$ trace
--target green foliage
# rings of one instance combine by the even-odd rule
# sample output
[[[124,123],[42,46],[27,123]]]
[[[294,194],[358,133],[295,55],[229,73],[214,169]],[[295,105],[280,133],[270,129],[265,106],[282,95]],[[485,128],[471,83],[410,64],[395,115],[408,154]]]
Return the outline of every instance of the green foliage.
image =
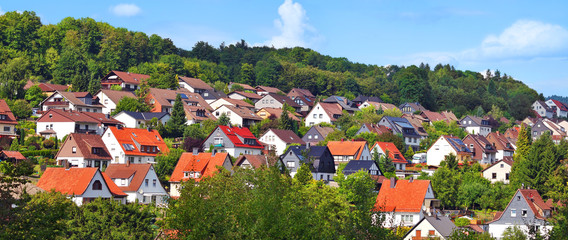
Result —
[[[58,150],[57,149],[51,150],[47,149],[44,149],[40,150],[33,150],[23,151],[21,152],[23,156],[27,157],[38,156],[50,158],[54,158],[54,157]]]
[[[20,119],[24,119],[28,118],[32,115],[33,111],[32,108],[28,102],[22,99],[18,99],[20,100],[11,101],[7,101],[12,112],[16,118]]]
[[[113,84],[110,88],[110,90],[118,91],[122,91],[122,87],[120,85],[116,84],[114,86]]]
[[[181,98],[181,95],[178,94],[176,97],[171,114],[171,118],[170,119],[166,124],[166,128],[168,129],[169,137],[179,137],[183,136],[187,121],[185,112]]]
[[[39,103],[45,99],[47,97],[46,96],[43,92],[39,86],[35,85],[26,90],[26,91],[24,99],[28,101],[29,102],[31,107],[37,107]]]
[[[309,182],[313,180],[313,176],[311,171],[310,168],[309,163],[302,163],[301,165],[294,176],[294,180],[298,182],[299,184],[304,185],[308,184]]]
[[[222,113],[219,117],[218,119],[217,117],[217,121],[216,123],[217,125],[226,126],[230,124],[230,118],[224,113]]]
[[[373,192],[376,183],[371,177],[367,171],[361,170],[357,172],[348,176],[343,180],[339,182],[339,192],[347,197],[346,198],[350,203],[354,204],[357,209],[361,211],[370,210],[373,206],[377,198],[377,194]]]
[[[283,107],[282,108],[283,110],[281,115],[279,119],[279,124],[278,128],[280,129],[287,130],[291,130],[296,133],[298,130],[297,122],[294,121],[289,115],[290,113],[288,104],[284,103]]]
[[[442,207],[446,208],[451,207],[457,206],[458,200],[458,193],[460,181],[456,172],[446,167],[440,167],[433,175],[431,178],[432,186],[437,198],[440,199]]]
[[[391,173],[395,173],[396,169],[394,164],[391,159],[389,153],[388,149],[385,154],[380,157],[379,164],[380,162],[379,167],[383,174]]]
[[[449,124],[444,121],[434,121],[431,125],[427,123],[423,123],[424,130],[428,133],[428,137],[420,142],[420,148],[425,150],[430,148],[439,138],[440,136],[444,135],[448,135],[455,136],[461,139],[465,138],[467,134],[464,129],[460,127],[454,120]]]
[[[415,153],[414,152],[412,148],[413,147],[408,146],[407,150],[404,154],[405,159],[410,160],[412,159]]]
[[[162,183],[167,183],[177,163],[181,156],[184,151],[183,149],[170,148],[170,151],[167,153],[160,153],[156,158],[155,171],[159,178]]]
[[[512,227],[508,227],[503,233],[502,239],[505,240],[523,240],[528,239],[528,237],[523,231],[523,230],[516,226]]]
[[[353,139],[355,135],[358,131],[360,128],[360,126],[354,125],[352,126],[348,129],[347,129],[345,134],[347,138],[352,139]]]
[[[121,98],[112,114],[115,115],[123,111],[146,112],[149,111],[149,106],[145,104],[141,104],[138,99],[129,97],[124,97],[122,98]]]
[[[459,227],[461,227],[466,226],[470,224],[470,220],[466,218],[457,218],[455,221],[455,225]]]

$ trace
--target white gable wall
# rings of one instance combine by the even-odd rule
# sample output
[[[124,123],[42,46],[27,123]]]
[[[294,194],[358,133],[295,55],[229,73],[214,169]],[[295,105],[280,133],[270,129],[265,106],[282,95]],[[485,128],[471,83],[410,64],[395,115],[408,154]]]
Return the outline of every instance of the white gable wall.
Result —
[[[305,126],[309,126],[316,125],[323,122],[327,123],[331,123],[331,119],[320,105],[318,102],[312,109],[306,117],[305,122]]]
[[[435,166],[439,166],[442,161],[444,161],[445,157],[451,153],[452,153],[457,156],[457,152],[453,149],[447,140],[442,136],[434,143],[428,151],[427,154],[427,164],[430,165]]]
[[[488,168],[483,171],[483,177],[489,180],[493,183],[500,181],[506,184],[509,184],[509,180],[506,175],[511,173],[511,167],[510,165],[503,162],[500,162]],[[495,174],[495,178],[493,178],[493,174]]]
[[[264,134],[259,140],[259,141],[268,145],[270,145],[270,149],[271,151],[274,147],[275,152],[278,156],[283,154],[285,149],[286,149],[287,143],[282,140],[271,130],[270,130]]]

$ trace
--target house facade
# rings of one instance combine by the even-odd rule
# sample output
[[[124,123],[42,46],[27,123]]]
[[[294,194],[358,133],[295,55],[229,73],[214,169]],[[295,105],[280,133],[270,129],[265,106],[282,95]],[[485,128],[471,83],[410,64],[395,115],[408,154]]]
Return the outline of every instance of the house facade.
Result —
[[[305,119],[305,126],[309,127],[315,125],[322,123],[326,123],[331,124],[335,122],[342,114],[342,109],[340,105],[335,103],[330,103],[318,102],[307,115]]]
[[[493,132],[489,134],[488,134],[486,138],[487,140],[493,147],[497,152],[496,153],[496,160],[501,160],[505,158],[506,157],[512,157],[514,154],[515,150],[512,145],[504,135],[498,132]]]
[[[327,146],[290,146],[286,152],[281,157],[283,163],[293,178],[302,164],[309,164],[312,174],[313,179],[317,180],[332,181],[336,170],[334,163],[333,157]]]
[[[197,93],[202,95],[208,91],[211,91],[215,89],[200,79],[187,77],[183,76],[178,76],[178,83],[180,88],[184,88],[188,90],[193,93]]]
[[[418,151],[420,147],[420,143],[423,137],[419,135],[414,127],[407,119],[387,116],[384,116],[379,122],[378,124],[386,127],[389,129],[391,129],[393,134],[401,134],[404,139],[405,145],[412,147],[414,151]]]
[[[360,128],[355,135],[356,136],[363,133],[368,133],[370,132],[380,135],[391,131],[385,126],[384,126],[376,124],[363,123]]]
[[[532,108],[535,113],[538,114],[539,117],[544,118],[553,118],[554,116],[554,112],[552,108],[546,103],[544,101],[538,100],[532,104]]]
[[[439,215],[435,212],[434,215],[429,216],[427,215],[408,231],[403,238],[405,240],[410,240],[433,239],[449,239],[453,232],[458,229],[456,225],[446,216]]]
[[[386,156],[388,151],[388,156],[392,161],[395,166],[396,171],[405,171],[406,169],[406,165],[408,162],[403,155],[394,144],[395,143],[387,142],[375,142],[370,151],[370,152],[372,156],[375,152],[375,151],[379,154],[379,158],[380,157]]]
[[[403,104],[398,107],[404,114],[412,114],[416,112],[420,112],[428,110],[427,109],[423,107],[420,103],[416,102],[412,103],[413,102],[408,102]]]
[[[103,169],[107,167],[112,158],[100,135],[90,134],[72,133],[67,136],[61,147],[55,156],[58,165],[62,166],[79,167],[79,168],[92,167]]]
[[[16,131],[16,126],[18,123],[16,119],[8,105],[4,99],[0,99],[0,138],[4,138],[5,137],[10,138],[14,138],[17,136]]]
[[[169,113],[163,112],[157,112],[159,113],[151,112],[141,112],[121,111],[120,113],[116,114],[113,118],[123,123],[125,127],[130,128],[144,128],[147,126],[148,122],[155,118],[164,125],[168,122],[171,117]]]
[[[213,117],[219,118],[224,113],[230,120],[231,125],[239,126],[244,127],[248,127],[263,120],[262,118],[258,116],[252,111],[246,108],[237,107],[229,105],[222,105],[213,112]]]
[[[247,155],[240,155],[236,160],[234,166],[237,167],[257,169],[262,167],[266,167],[266,168],[274,166],[284,166],[279,156],[257,155],[251,155],[245,154]]]
[[[180,95],[182,101],[184,106],[196,106],[201,107],[207,109],[211,109],[211,107],[200,94],[196,93],[190,93],[186,88],[176,90],[160,89],[154,88],[150,88],[146,101],[148,103],[152,106],[151,112],[166,112],[171,114],[172,109],[173,111],[173,106],[178,95]]]
[[[101,113],[85,112],[79,112],[71,110],[68,111],[59,109],[51,109],[43,114],[36,122],[36,132],[43,136],[48,138],[54,136],[62,140],[64,136],[73,133],[77,133],[102,134],[108,127],[122,125],[120,121],[114,119],[107,115]]]
[[[143,204],[151,204],[162,205],[167,203],[168,194],[160,182],[152,164],[149,163],[145,164],[111,164],[106,168],[105,173],[118,187],[122,191],[128,195],[126,201],[129,203],[137,202]]]
[[[147,80],[151,77],[148,75],[140,74],[113,70],[101,79],[101,89],[111,89],[112,86],[117,85],[121,87],[123,91],[134,91],[138,89],[140,84],[143,80]]]
[[[41,111],[47,111],[51,109],[71,110],[75,111],[86,112],[102,113],[103,105],[99,104],[98,99],[93,99],[93,97],[90,93],[86,92],[64,92],[56,91],[55,93],[48,97],[39,104]]]
[[[241,107],[246,108],[252,111],[256,110],[255,109],[254,106],[242,100],[233,99],[229,98],[220,98],[210,103],[210,105],[211,109],[215,110],[224,105],[229,105],[237,107]]]
[[[327,145],[334,159],[334,163],[336,168],[342,163],[346,163],[353,160],[373,160],[366,142],[364,141],[329,141]]]
[[[427,150],[427,164],[434,166],[440,166],[440,163],[445,160],[445,157],[451,154],[455,155],[457,160],[460,162],[465,163],[471,159],[473,154],[466,144],[460,139],[453,136],[443,135]]]
[[[303,141],[312,145],[315,145],[326,138],[328,134],[334,131],[335,130],[331,127],[324,127],[316,125],[310,128],[302,138]]]
[[[203,148],[207,151],[218,152],[225,152],[234,157],[237,157],[242,154],[260,155],[264,147],[250,131],[248,128],[234,127],[224,126],[220,125],[206,138],[203,144]]]
[[[293,100],[286,96],[272,93],[264,95],[260,100],[258,100],[255,104],[255,108],[257,109],[268,108],[283,108],[284,104],[286,104],[291,107],[295,109],[295,112],[299,112],[301,108],[301,106]]]
[[[160,135],[157,130],[150,129],[126,128],[120,127],[109,127],[102,136],[103,141],[109,152],[112,157],[111,164],[125,164],[128,162],[133,164],[144,163],[155,163],[156,156],[161,152],[165,153],[169,152],[169,149]]]
[[[465,131],[469,133],[470,134],[479,134],[483,136],[487,136],[491,131],[491,127],[486,119],[483,119],[479,117],[469,115],[462,118],[459,122],[461,127],[465,129]]]
[[[192,180],[196,182],[200,181],[205,177],[210,177],[218,172],[217,166],[223,166],[226,170],[231,171],[232,167],[231,159],[227,153],[210,153],[184,152],[178,161],[170,178],[170,197],[179,197],[183,182]]]
[[[280,155],[284,153],[284,151],[288,145],[293,144],[303,145],[307,144],[292,131],[290,130],[270,129],[262,135],[258,140],[268,146],[269,150],[275,150],[276,155]]]
[[[369,173],[369,175],[374,176],[381,176],[383,175],[378,166],[376,162],[372,160],[360,160],[354,161],[356,160],[352,161],[349,161],[343,170],[343,174],[346,176],[357,172],[362,170]]]
[[[498,161],[493,164],[482,171],[483,177],[487,179],[493,183],[500,181],[506,184],[509,184],[510,180],[510,175],[512,168],[513,163],[512,158],[513,157],[508,157],[508,158]]]
[[[564,103],[557,100],[550,99],[545,102],[552,110],[555,114],[555,117],[560,118],[564,118],[568,117],[568,105],[567,105]]]
[[[472,159],[479,163],[483,165],[489,165],[493,164],[496,160],[496,155],[497,151],[493,146],[484,136],[476,134],[469,134],[462,140],[468,147],[472,153]]]
[[[110,114],[115,110],[117,105],[120,101],[123,98],[128,97],[132,98],[136,98],[136,96],[133,92],[127,91],[118,91],[107,89],[102,89],[96,94],[95,95],[98,100],[99,103],[103,106],[101,111],[105,114]]]

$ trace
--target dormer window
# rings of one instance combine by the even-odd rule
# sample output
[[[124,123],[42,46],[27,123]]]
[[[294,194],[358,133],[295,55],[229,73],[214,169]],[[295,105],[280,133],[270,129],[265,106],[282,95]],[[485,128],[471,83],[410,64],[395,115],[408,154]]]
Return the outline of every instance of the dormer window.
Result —
[[[93,147],[92,149],[92,153],[94,154],[98,154],[102,151],[101,150],[100,148]]]
[[[76,153],[76,148],[77,150],[76,146],[73,146],[72,149],[72,153]]]
[[[0,115],[0,120],[4,120],[7,119],[7,115],[1,114]],[[50,113],[50,117],[51,119],[51,115]]]

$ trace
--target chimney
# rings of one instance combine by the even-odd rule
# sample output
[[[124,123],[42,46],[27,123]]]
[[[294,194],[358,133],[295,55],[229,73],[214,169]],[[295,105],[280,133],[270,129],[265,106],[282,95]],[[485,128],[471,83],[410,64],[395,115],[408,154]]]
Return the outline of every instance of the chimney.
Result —
[[[211,153],[211,157],[214,157],[216,153],[216,152],[215,148]]]
[[[390,182],[390,186],[391,188],[395,188],[396,184],[396,180],[397,181],[395,177],[391,177]]]
[[[130,162],[127,158],[126,162],[126,166],[129,167],[130,166]]]
[[[106,114],[106,118],[109,119],[110,119],[110,114]]]
[[[412,183],[413,181],[413,176],[410,176],[409,181],[409,183]]]
[[[152,132],[152,131],[151,127],[148,126],[147,128],[148,132]]]
[[[120,125],[117,125],[117,129],[120,129],[118,130],[122,129],[122,125],[118,124]]]
[[[193,152],[193,155],[198,155],[199,151],[199,148],[195,147],[191,150],[193,150],[192,154]]]

